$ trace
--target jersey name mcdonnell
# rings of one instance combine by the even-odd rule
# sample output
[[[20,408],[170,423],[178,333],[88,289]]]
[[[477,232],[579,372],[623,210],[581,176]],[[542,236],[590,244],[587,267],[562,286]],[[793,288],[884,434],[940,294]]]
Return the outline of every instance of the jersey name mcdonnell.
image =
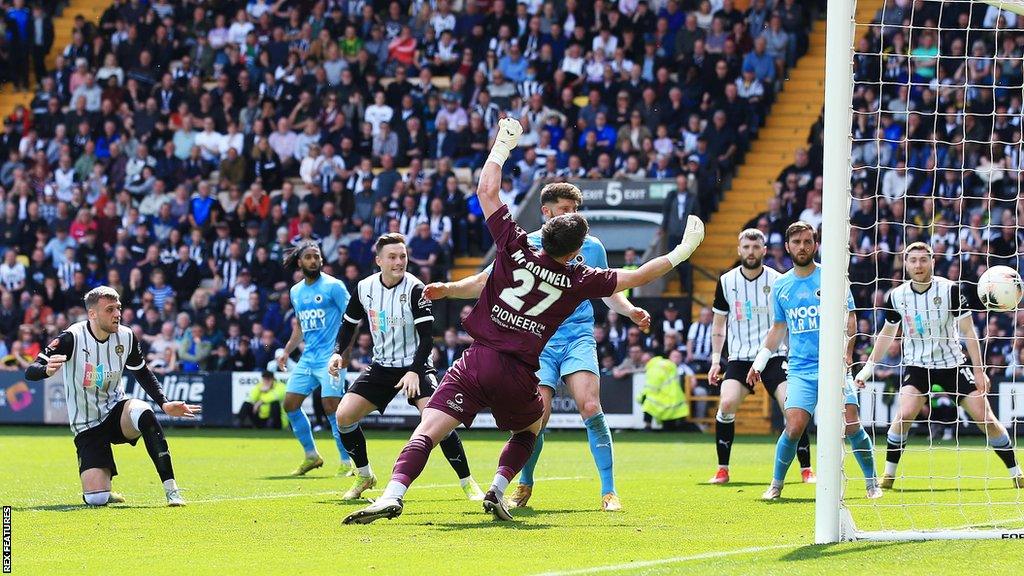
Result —
[[[523,250],[519,250],[511,254],[512,259],[518,264],[539,279],[552,285],[557,288],[572,288],[572,283],[568,276],[544,268],[531,261],[527,260]]]

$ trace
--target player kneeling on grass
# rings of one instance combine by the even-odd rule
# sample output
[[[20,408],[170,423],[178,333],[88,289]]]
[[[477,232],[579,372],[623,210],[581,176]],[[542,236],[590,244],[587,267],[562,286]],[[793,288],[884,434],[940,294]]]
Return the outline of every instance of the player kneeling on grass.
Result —
[[[1017,462],[1008,430],[997,420],[987,399],[990,383],[985,371],[980,343],[972,319],[972,313],[960,285],[945,278],[934,276],[934,257],[930,245],[916,241],[905,249],[904,266],[911,279],[890,291],[885,304],[886,323],[877,335],[873,352],[855,379],[860,387],[871,378],[876,363],[891,344],[901,323],[904,327],[902,350],[904,377],[897,401],[898,413],[888,429],[886,465],[881,484],[884,489],[891,488],[895,481],[897,467],[905,447],[910,427],[923,407],[933,386],[940,386],[941,390],[953,396],[965,409],[977,425],[985,431],[988,442],[1007,468],[1015,488],[1024,488],[1024,477]],[[968,364],[960,343],[962,335],[971,360]]]
[[[747,376],[747,382],[751,387],[761,382],[768,362],[788,334],[788,386],[785,404],[785,428],[777,443],[773,480],[762,496],[766,501],[780,498],[786,474],[796,454],[799,439],[804,433],[816,409],[819,383],[819,335],[821,296],[821,270],[814,260],[819,245],[814,228],[805,222],[797,221],[786,229],[786,249],[792,258],[795,267],[777,279],[772,289],[771,306],[774,323],[767,333],[762,347],[755,357]],[[853,391],[852,379],[848,375],[845,387],[845,432],[864,475],[868,498],[880,498],[882,494],[876,479],[872,442],[860,421],[857,395]],[[847,363],[851,360],[855,323],[853,295],[847,289],[848,322]],[[824,385],[841,385],[829,382]]]
[[[410,403],[422,413],[436,387],[436,372],[429,358],[432,346],[432,303],[424,297],[424,287],[421,281],[407,272],[408,257],[406,240],[401,234],[391,233],[382,236],[375,242],[376,262],[381,271],[359,282],[356,296],[349,301],[337,339],[335,352],[329,360],[328,371],[336,378],[348,364],[348,354],[352,339],[361,321],[367,318],[374,345],[371,365],[354,383],[341,400],[336,413],[341,440],[357,471],[354,484],[342,497],[346,500],[354,500],[377,484],[369,463],[365,439],[359,421],[375,409],[382,414],[400,390]],[[459,477],[462,489],[470,500],[482,500],[484,495],[471,475],[466,455],[458,433],[454,431],[440,441],[441,449]]]
[[[499,457],[497,473],[483,501],[483,509],[499,520],[512,520],[503,496],[508,484],[522,469],[532,453],[542,425],[544,410],[537,379],[540,353],[558,328],[585,299],[608,297],[620,291],[648,283],[687,260],[703,239],[704,225],[698,218],[691,216],[681,243],[665,256],[656,258],[635,270],[598,270],[576,261],[590,227],[580,214],[567,214],[549,219],[542,228],[542,250],[532,247],[525,232],[516,225],[508,209],[498,197],[502,167],[522,132],[522,126],[516,119],[500,119],[496,140],[480,176],[477,194],[496,247],[494,266],[477,303],[463,324],[475,341],[447,372],[423,413],[421,422],[400,455],[383,495],[369,507],[350,514],[344,523],[368,523],[380,518],[392,518],[402,514],[404,493],[423,470],[434,446],[461,424],[470,426],[478,413],[489,407],[499,429],[513,432]]]
[[[112,287],[100,286],[87,293],[84,300],[89,319],[73,324],[47,345],[25,372],[26,380],[40,381],[62,371],[71,428],[74,433],[85,504],[96,506],[124,502],[123,496],[111,490],[111,480],[117,473],[111,444],[136,444],[141,437],[161,479],[169,507],[185,505],[175,480],[169,450],[161,425],[147,402],[126,397],[122,377],[124,370],[131,370],[146,393],[170,416],[192,418],[201,411],[200,407],[166,399],[158,381],[147,365],[139,344],[130,328],[120,325],[121,307],[118,294]]]

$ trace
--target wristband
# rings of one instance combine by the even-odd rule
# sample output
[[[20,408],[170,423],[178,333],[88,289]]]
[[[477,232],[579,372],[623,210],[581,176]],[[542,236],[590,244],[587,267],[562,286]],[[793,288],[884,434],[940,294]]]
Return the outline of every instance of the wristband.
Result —
[[[711,358],[712,364],[720,364],[721,360],[721,353],[712,353]]]
[[[669,260],[673,267],[676,267],[688,258],[688,248],[682,245],[677,245],[676,247],[665,255]]]
[[[496,142],[494,146],[491,150],[487,160],[495,163],[502,168],[510,153],[510,150],[505,145]]]
[[[757,372],[762,372],[772,355],[772,352],[766,348],[761,348],[753,360],[752,368]]]

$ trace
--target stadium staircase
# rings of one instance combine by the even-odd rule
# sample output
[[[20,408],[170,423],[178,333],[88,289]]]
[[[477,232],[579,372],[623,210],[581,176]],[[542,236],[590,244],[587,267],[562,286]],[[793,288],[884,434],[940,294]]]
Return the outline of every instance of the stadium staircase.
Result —
[[[56,58],[71,41],[75,15],[81,14],[87,21],[98,27],[100,18],[105,10],[110,6],[110,0],[69,0],[61,15],[54,17],[54,42],[47,59],[47,67],[52,70]],[[20,104],[28,107],[34,95],[34,90],[22,91],[14,91],[12,84],[6,84],[0,95],[0,118],[6,119],[14,110],[16,106]],[[36,80],[33,72],[30,79],[33,86]],[[23,54],[15,57],[28,57]]]

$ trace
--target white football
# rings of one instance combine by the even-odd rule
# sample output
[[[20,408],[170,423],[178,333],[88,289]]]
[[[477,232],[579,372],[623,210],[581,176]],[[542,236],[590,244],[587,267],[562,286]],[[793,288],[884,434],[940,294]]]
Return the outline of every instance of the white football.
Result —
[[[981,276],[978,286],[978,295],[981,302],[986,308],[992,311],[1011,311],[1016,309],[1024,294],[1024,284],[1018,272],[1012,268],[1005,266],[995,266],[990,268]]]

